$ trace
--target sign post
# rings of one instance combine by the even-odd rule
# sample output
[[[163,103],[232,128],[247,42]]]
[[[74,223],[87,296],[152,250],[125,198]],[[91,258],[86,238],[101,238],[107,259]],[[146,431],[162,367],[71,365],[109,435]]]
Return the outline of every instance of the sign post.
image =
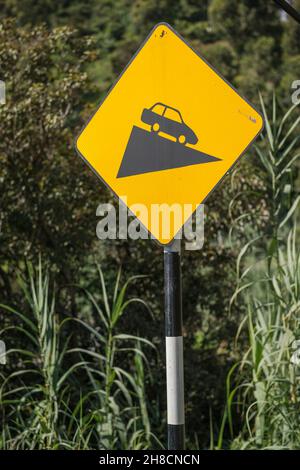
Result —
[[[79,154],[101,180],[129,209],[141,226],[147,230],[148,235],[164,248],[164,259],[166,346],[168,420],[168,449],[183,449],[185,440],[182,319],[182,302],[180,256],[180,241],[177,236],[199,206],[203,203],[260,133],[263,127],[263,119],[260,113],[170,26],[164,22],[155,26],[77,138],[76,149]],[[171,212],[175,205],[181,215],[171,218]],[[157,207],[161,212],[156,212],[157,217],[152,217]]]
[[[184,450],[185,446],[185,424],[184,401],[184,381],[183,358],[182,316],[182,293],[181,270],[181,251],[180,240],[174,240],[172,244],[164,248],[164,272],[165,294],[165,319],[166,353],[167,399],[168,446],[168,450]]]

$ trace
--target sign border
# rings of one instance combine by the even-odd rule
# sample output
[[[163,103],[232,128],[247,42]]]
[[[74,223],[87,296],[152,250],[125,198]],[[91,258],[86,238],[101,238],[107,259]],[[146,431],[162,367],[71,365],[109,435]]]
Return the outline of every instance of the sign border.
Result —
[[[155,25],[129,61],[115,81],[113,83],[106,94],[97,107],[95,111],[83,126],[77,135],[74,143],[76,152],[80,157],[100,180],[127,209],[130,214],[139,220],[139,222],[143,228],[150,236],[149,238],[161,247],[167,247],[171,245],[178,234],[193,217],[200,205],[205,203],[213,191],[215,191],[223,181],[226,176],[230,173],[233,168],[239,161],[241,157],[245,154],[256,139],[263,131],[265,126],[264,118],[261,112],[240,93],[237,90],[228,80],[184,39],[171,25],[166,22],[160,22]],[[207,195],[202,202],[200,202],[195,210],[169,242],[165,243],[160,242],[152,233],[129,208],[120,198],[110,186],[93,167],[81,153],[77,146],[77,142],[82,133],[99,110],[104,102],[108,97],[123,75],[155,31],[160,26],[166,26],[207,65],[243,100],[256,111],[262,120],[262,127],[247,146],[236,159],[234,162]]]

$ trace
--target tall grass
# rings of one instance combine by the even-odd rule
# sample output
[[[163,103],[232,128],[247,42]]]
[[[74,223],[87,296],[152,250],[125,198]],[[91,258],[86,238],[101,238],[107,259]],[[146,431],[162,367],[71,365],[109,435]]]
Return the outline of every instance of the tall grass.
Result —
[[[99,267],[99,276],[103,298],[103,305],[101,306],[90,292],[86,291],[88,297],[93,306],[102,326],[101,331],[80,319],[74,320],[84,327],[95,340],[99,347],[94,351],[78,348],[71,349],[69,353],[79,353],[84,358],[86,371],[91,387],[89,394],[99,404],[91,413],[93,421],[97,423],[96,429],[101,438],[100,448],[113,449],[120,447],[124,449],[145,448],[149,447],[151,440],[150,424],[146,402],[144,386],[144,365],[147,361],[142,349],[142,344],[153,347],[152,343],[143,338],[117,332],[118,324],[123,314],[130,304],[141,303],[147,308],[146,304],[140,298],[125,299],[126,292],[130,283],[141,276],[132,277],[119,289],[121,272],[119,270],[111,302],[109,300],[103,273]],[[128,355],[131,362],[130,371],[123,368],[118,364],[118,357],[124,361],[124,355]],[[96,368],[94,362],[90,363],[88,358],[96,359]]]
[[[20,278],[20,285],[28,307],[24,313],[6,305],[0,306],[9,318],[9,326],[0,332],[7,344],[13,343],[17,346],[7,350],[9,372],[6,376],[3,368],[0,380],[0,402],[2,429],[0,440],[0,449],[110,448],[135,449],[149,447],[155,438],[151,432],[144,382],[145,373],[149,378],[149,371],[144,369],[147,361],[143,349],[154,346],[145,339],[120,332],[118,326],[121,317],[127,312],[129,305],[139,302],[146,306],[142,300],[137,298],[127,300],[126,296],[128,287],[136,278],[129,279],[124,285],[120,285],[121,272],[118,273],[112,298],[109,297],[102,270],[98,269],[100,284],[101,299],[96,300],[90,292],[85,291],[86,302],[90,303],[95,314],[92,322],[66,317],[62,321],[55,307],[55,287],[51,282],[48,271],[40,261],[36,270],[29,264],[26,278]],[[81,345],[70,347],[75,323],[80,326],[76,330],[76,341],[80,342],[80,334],[84,338],[84,331],[88,332],[90,348]]]
[[[271,117],[267,113],[263,100],[261,102],[266,124],[266,138],[262,146],[256,149],[266,176],[270,213],[269,224],[271,228],[268,235],[254,237],[241,248],[237,261],[237,287],[232,299],[232,303],[241,297],[247,306],[247,314],[241,324],[237,336],[237,342],[247,332],[249,346],[240,362],[231,369],[227,382],[227,403],[225,415],[233,437],[235,433],[233,416],[238,412],[241,416],[241,431],[233,443],[231,448],[300,448],[300,383],[299,368],[291,358],[296,340],[300,339],[300,258],[299,239],[295,214],[299,203],[299,195],[296,194],[294,185],[296,173],[295,164],[299,157],[299,131],[300,117],[296,115],[297,109],[294,105],[280,120],[277,115],[277,104],[274,96]],[[221,448],[225,421],[224,419],[219,444]]]

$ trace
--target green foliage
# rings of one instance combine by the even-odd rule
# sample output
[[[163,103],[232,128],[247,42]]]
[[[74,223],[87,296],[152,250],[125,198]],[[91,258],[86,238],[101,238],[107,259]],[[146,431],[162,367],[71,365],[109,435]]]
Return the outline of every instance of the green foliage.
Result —
[[[6,20],[0,24],[0,62],[1,78],[6,81],[7,95],[7,104],[0,107],[0,165],[1,169],[0,184],[0,197],[2,228],[0,235],[0,271],[8,296],[12,287],[5,272],[1,267],[8,259],[17,263],[25,256],[36,255],[41,248],[45,256],[55,261],[61,269],[66,282],[70,282],[69,268],[58,260],[76,261],[77,254],[90,244],[92,232],[87,230],[91,216],[90,202],[96,199],[92,188],[90,176],[79,159],[74,158],[73,149],[73,141],[76,130],[74,123],[74,114],[82,105],[87,78],[82,66],[92,59],[91,40],[78,37],[77,33],[66,26],[49,31],[45,26],[38,26],[28,30],[17,27],[14,21]],[[77,179],[79,172],[81,177]]]
[[[249,41],[253,41],[261,36],[271,37],[274,38],[278,37],[281,31],[280,15],[279,10],[272,2],[266,2],[259,0],[246,0],[242,2],[235,0],[211,0],[209,7],[209,13],[213,24],[218,32],[230,40],[241,53]]]
[[[295,56],[300,54],[300,30],[299,26],[295,20],[291,17],[287,17],[286,20],[284,35],[283,43],[284,51],[287,56],[291,55]],[[300,0],[293,0],[293,6],[299,13],[300,9]]]
[[[129,305],[139,302],[146,306],[141,299],[133,298],[126,300],[126,291],[133,278],[120,287],[120,271],[115,285],[113,299],[110,305],[103,274],[99,267],[100,284],[102,291],[102,303],[98,303],[90,293],[86,292],[87,299],[92,303],[96,315],[94,324],[89,324],[79,319],[67,318],[61,321],[55,307],[55,296],[48,270],[44,271],[40,262],[36,270],[28,265],[28,280],[20,279],[20,284],[30,310],[21,312],[9,306],[0,305],[9,317],[7,326],[1,333],[9,345],[9,332],[18,332],[18,347],[7,350],[7,356],[12,369],[11,373],[1,373],[0,398],[2,429],[0,448],[5,449],[105,448],[140,449],[148,448],[153,440],[160,445],[151,432],[144,386],[145,377],[148,373],[143,369],[147,360],[141,345],[153,347],[150,342],[142,338],[117,332],[117,326],[121,316],[125,314]],[[92,336],[92,348],[71,347],[74,320]],[[132,364],[126,371],[119,363],[122,357],[132,360]],[[78,373],[82,377],[78,383]]]
[[[243,246],[237,259],[237,286],[231,302],[236,300],[237,296],[242,296],[247,306],[247,313],[239,328],[238,339],[242,336],[246,327],[249,338],[249,347],[245,352],[241,362],[233,367],[228,377],[227,405],[226,414],[232,434],[233,430],[232,418],[236,404],[241,407],[243,423],[239,438],[233,442],[233,448],[279,448],[300,449],[299,421],[300,387],[298,365],[291,362],[295,340],[299,339],[300,329],[299,317],[300,309],[300,252],[295,213],[299,204],[299,196],[294,195],[295,164],[299,157],[299,137],[295,131],[299,125],[299,117],[295,116],[296,106],[291,107],[282,118],[278,117],[277,103],[274,95],[271,118],[268,118],[263,100],[262,106],[265,117],[267,139],[262,148],[257,148],[258,156],[267,175],[266,180],[270,197],[269,236],[253,238]],[[232,376],[238,372],[240,381],[232,389]]]

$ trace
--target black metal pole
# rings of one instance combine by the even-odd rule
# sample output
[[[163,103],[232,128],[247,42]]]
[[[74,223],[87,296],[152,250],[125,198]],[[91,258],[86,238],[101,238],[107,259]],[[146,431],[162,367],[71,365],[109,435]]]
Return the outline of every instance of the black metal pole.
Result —
[[[164,248],[164,271],[165,293],[165,324],[166,346],[167,395],[168,435],[168,450],[184,450],[185,446],[184,398],[183,350],[182,325],[182,300],[180,240],[174,240],[172,244]]]
[[[276,4],[280,7],[290,16],[298,22],[300,23],[300,12],[299,12],[289,3],[285,0],[274,0]]]

